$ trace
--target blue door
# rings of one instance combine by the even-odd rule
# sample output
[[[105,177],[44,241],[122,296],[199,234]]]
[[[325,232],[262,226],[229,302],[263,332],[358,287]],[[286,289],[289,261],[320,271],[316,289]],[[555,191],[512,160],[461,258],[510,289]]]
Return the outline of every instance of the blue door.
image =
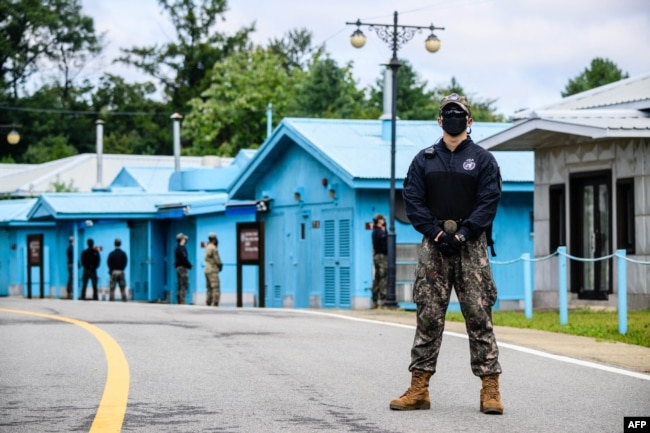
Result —
[[[324,279],[323,308],[351,308],[351,257],[352,247],[351,243],[352,223],[352,211],[348,209],[324,210],[322,214],[323,222],[323,263]]]
[[[284,279],[288,277],[288,273],[285,270],[286,261],[285,256],[288,250],[286,243],[284,220],[284,213],[278,213],[265,218],[265,279],[265,304],[267,307],[278,308],[283,307],[283,299],[285,283]]]
[[[301,211],[297,213],[295,222],[296,226],[295,242],[296,248],[294,261],[295,283],[295,301],[294,303],[296,308],[309,308],[309,295],[311,291],[312,274],[313,270],[312,261],[312,246],[311,213],[308,211]]]

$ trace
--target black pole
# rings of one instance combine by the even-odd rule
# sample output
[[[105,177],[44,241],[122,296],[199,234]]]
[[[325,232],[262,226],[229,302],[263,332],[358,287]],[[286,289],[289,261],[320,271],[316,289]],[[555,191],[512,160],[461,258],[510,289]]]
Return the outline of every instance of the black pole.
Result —
[[[389,230],[387,238],[388,245],[387,246],[387,279],[386,298],[384,304],[384,308],[396,308],[398,304],[396,300],[396,243],[395,220],[395,195],[396,197],[395,184],[396,132],[397,108],[397,79],[398,69],[401,65],[397,57],[397,28],[398,14],[396,10],[394,14],[394,27],[392,39],[392,51],[393,55],[389,63],[392,73],[392,84],[391,123],[391,152],[390,159],[391,163],[390,172],[390,188],[389,203],[390,207],[389,224]]]
[[[424,29],[430,29],[432,38],[434,29],[444,30],[444,28],[436,27],[432,24],[428,27],[420,26],[403,25],[398,27],[398,12],[395,10],[393,24],[364,23],[359,20],[355,22],[345,22],[349,25],[356,25],[358,30],[353,33],[353,37],[362,36],[361,44],[355,44],[353,39],[353,46],[360,48],[365,42],[365,37],[359,28],[366,25],[372,30],[385,42],[389,44],[392,50],[392,57],[388,66],[392,69],[391,143],[390,197],[390,212],[387,239],[387,277],[386,298],[383,307],[395,309],[398,305],[396,299],[396,244],[395,221],[395,185],[396,131],[397,109],[397,83],[398,69],[401,65],[397,57],[397,52],[401,45],[411,40],[416,31],[419,32]]]

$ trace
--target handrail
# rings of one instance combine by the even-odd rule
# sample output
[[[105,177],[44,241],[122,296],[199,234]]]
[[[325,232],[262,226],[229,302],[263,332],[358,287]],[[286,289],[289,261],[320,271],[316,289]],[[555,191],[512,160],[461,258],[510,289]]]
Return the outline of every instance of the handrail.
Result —
[[[526,318],[532,319],[532,311],[531,263],[539,262],[550,259],[556,255],[558,258],[558,280],[560,324],[564,325],[568,323],[567,280],[567,259],[583,262],[593,262],[617,258],[618,277],[617,284],[619,323],[619,333],[624,334],[627,332],[627,283],[626,279],[627,275],[626,262],[642,265],[650,265],[650,261],[645,261],[634,259],[627,257],[625,250],[617,250],[613,253],[602,257],[592,258],[579,257],[566,253],[566,246],[560,246],[556,251],[548,255],[536,258],[530,258],[529,253],[524,253],[519,257],[514,259],[503,261],[496,261],[490,260],[490,264],[495,265],[511,265],[519,262],[523,262],[524,268],[524,301]]]

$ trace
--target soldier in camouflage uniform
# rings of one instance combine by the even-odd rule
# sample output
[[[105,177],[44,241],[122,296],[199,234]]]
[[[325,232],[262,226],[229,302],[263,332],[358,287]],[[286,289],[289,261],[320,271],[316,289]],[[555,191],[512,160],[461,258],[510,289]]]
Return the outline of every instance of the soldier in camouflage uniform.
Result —
[[[383,215],[379,213],[374,216],[373,221],[374,225],[372,235],[373,252],[374,274],[372,289],[372,309],[377,309],[386,297],[387,275],[387,236],[385,219]]]
[[[208,237],[209,241],[205,249],[205,258],[206,294],[206,303],[209,307],[210,305],[219,306],[220,298],[220,284],[219,273],[222,269],[223,265],[218,250],[218,241],[216,233],[209,233]]]
[[[176,236],[177,246],[175,250],[175,260],[174,264],[177,275],[177,304],[185,304],[186,293],[189,285],[189,270],[192,269],[192,265],[188,258],[187,248],[185,247],[188,237],[182,233],[180,233]]]
[[[483,380],[480,395],[480,412],[491,414],[502,414],[504,408],[500,398],[499,383],[501,367],[498,361],[499,352],[493,330],[491,313],[497,294],[488,259],[486,232],[491,232],[491,226],[501,194],[501,180],[499,168],[493,156],[472,141],[467,132],[472,123],[470,107],[466,97],[453,94],[441,99],[438,122],[443,130],[443,138],[434,145],[419,152],[411,163],[404,185],[403,193],[407,214],[415,229],[424,234],[414,281],[413,297],[417,307],[417,325],[411,353],[411,386],[401,397],[390,402],[390,408],[396,410],[430,409],[430,401],[428,389],[430,377],[435,373],[452,286],[456,292],[465,321],[470,344],[471,364],[472,372]]]

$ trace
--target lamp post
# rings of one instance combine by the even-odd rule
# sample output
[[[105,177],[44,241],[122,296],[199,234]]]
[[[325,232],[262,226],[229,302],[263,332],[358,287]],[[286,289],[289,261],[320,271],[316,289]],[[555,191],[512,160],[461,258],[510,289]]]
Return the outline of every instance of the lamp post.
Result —
[[[397,77],[398,69],[401,65],[397,57],[397,53],[401,46],[411,40],[416,33],[421,33],[423,29],[430,29],[430,34],[425,41],[425,49],[433,54],[440,49],[440,40],[433,34],[434,30],[445,30],[441,27],[425,26],[398,25],[398,12],[395,10],[393,24],[363,23],[359,19],[355,22],[346,22],[347,25],[357,25],[356,29],[351,36],[351,43],[356,49],[365,46],[366,38],[360,28],[366,26],[377,34],[392,49],[392,57],[388,65],[392,72],[391,135],[390,200],[390,208],[387,257],[388,264],[387,269],[387,277],[386,298],[384,304],[386,308],[397,308],[395,284],[396,280],[396,246],[395,223],[395,171],[396,137],[397,86]]]

